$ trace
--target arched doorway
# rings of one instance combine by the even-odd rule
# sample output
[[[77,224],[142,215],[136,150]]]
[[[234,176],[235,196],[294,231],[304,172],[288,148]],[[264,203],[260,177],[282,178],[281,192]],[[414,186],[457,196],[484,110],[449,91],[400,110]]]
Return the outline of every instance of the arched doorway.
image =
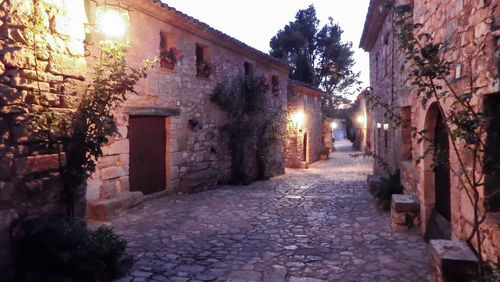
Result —
[[[439,109],[437,103],[433,103],[428,109],[425,120],[426,137],[433,142],[427,141],[424,144],[424,149],[433,149],[424,157],[423,170],[424,177],[423,206],[423,221],[425,228],[425,232],[424,237],[427,241],[431,239],[451,239],[451,215],[450,182],[450,172],[448,163],[449,159],[449,136],[446,127],[446,122]]]
[[[435,166],[434,168],[435,206],[436,212],[438,212],[449,221],[451,221],[450,200],[450,172],[448,163],[449,161],[449,140],[445,122],[440,113],[438,112],[436,123],[434,143],[435,150],[434,155]]]

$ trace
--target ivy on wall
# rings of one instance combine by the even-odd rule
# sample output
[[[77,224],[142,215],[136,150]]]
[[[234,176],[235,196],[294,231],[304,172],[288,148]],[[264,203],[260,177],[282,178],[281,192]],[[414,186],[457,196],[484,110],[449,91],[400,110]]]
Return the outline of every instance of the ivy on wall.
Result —
[[[218,83],[212,91],[211,101],[216,104],[224,111],[228,113],[230,121],[224,125],[223,129],[228,135],[232,161],[231,183],[247,185],[258,179],[266,179],[276,174],[276,166],[272,151],[274,146],[279,139],[280,118],[285,114],[277,110],[269,119],[265,113],[267,111],[266,94],[269,90],[262,81],[265,76],[260,78],[252,75],[240,75],[225,81]]]

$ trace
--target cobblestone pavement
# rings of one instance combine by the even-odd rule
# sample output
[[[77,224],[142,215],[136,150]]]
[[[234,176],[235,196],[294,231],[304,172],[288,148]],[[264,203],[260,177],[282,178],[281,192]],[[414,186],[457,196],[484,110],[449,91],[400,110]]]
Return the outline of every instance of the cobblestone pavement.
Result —
[[[350,158],[350,143],[338,141],[337,148],[328,161],[319,161],[306,170],[288,169],[285,175],[243,187],[224,186],[214,190],[196,194],[162,198],[147,202],[142,209],[131,213],[116,220],[112,223],[116,230],[129,240],[129,252],[135,256],[135,263],[129,274],[119,281],[284,281],[297,282],[336,281],[428,281],[426,244],[418,233],[395,233],[390,230],[389,213],[376,211],[371,195],[366,191],[365,180],[372,166],[368,160],[357,160]]]

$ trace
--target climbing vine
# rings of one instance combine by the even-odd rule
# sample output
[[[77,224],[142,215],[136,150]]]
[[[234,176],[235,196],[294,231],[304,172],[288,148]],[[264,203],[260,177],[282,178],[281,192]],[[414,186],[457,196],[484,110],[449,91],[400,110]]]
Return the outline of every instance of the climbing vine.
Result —
[[[251,183],[257,179],[265,179],[274,175],[275,160],[271,159],[272,149],[281,136],[279,123],[284,115],[281,111],[276,112],[269,118],[261,113],[266,112],[266,94],[269,90],[269,87],[265,87],[265,82],[262,77],[260,78],[250,75],[240,75],[225,81],[218,83],[213,90],[211,96],[211,101],[216,104],[229,115],[230,121],[224,125],[223,130],[228,133],[229,144],[232,160],[232,169],[231,182],[234,184],[241,184],[246,185]]]

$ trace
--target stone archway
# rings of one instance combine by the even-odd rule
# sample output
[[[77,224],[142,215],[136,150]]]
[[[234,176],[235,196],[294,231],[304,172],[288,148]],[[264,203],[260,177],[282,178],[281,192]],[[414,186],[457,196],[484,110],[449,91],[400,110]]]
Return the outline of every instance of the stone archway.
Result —
[[[424,141],[424,149],[439,148],[439,155],[436,155],[437,150],[431,150],[425,157],[423,161],[423,174],[424,178],[423,185],[423,206],[421,210],[424,230],[425,232],[424,237],[426,240],[435,239],[451,239],[451,227],[450,196],[450,176],[448,164],[446,164],[449,158],[449,137],[445,126],[445,122],[439,110],[437,103],[432,103],[426,114],[424,127],[426,131],[426,137],[434,141]],[[437,165],[433,165],[436,159],[438,156],[442,163]]]

